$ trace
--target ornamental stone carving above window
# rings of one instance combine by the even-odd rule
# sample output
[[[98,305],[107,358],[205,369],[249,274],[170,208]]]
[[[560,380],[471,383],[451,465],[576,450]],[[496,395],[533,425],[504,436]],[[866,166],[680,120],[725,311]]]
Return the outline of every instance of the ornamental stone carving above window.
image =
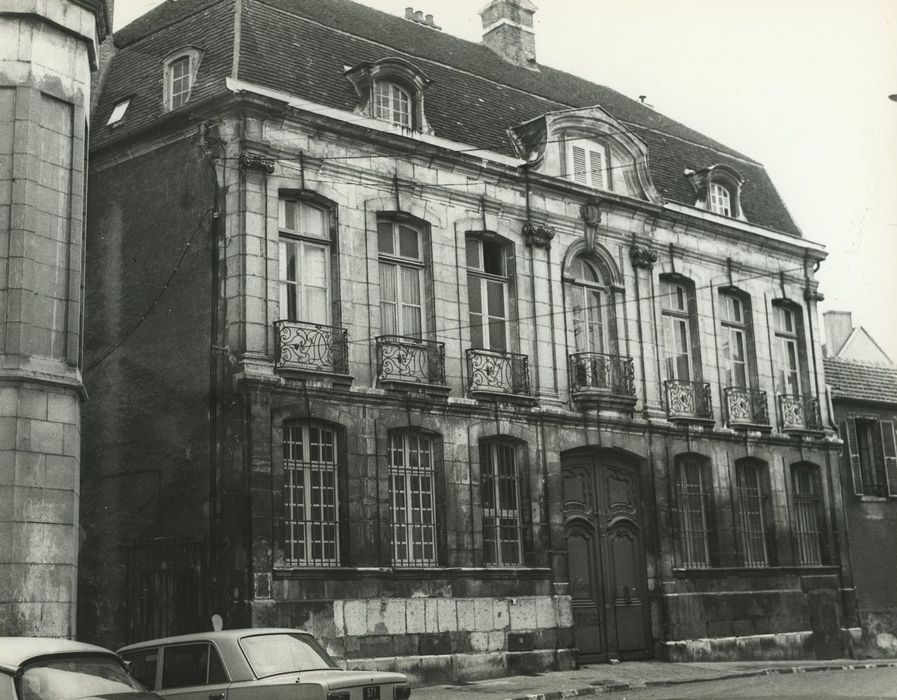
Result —
[[[424,92],[432,81],[421,71],[409,62],[399,58],[387,58],[374,62],[363,62],[347,70],[345,74],[357,91],[360,100],[355,112],[384,121],[400,128],[425,133],[433,133],[426,118],[424,98]]]

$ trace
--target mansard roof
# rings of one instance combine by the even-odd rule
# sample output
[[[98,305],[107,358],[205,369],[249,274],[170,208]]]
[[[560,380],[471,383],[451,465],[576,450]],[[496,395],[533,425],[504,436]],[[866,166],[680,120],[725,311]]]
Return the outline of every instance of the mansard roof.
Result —
[[[824,367],[827,385],[831,386],[834,397],[850,400],[897,404],[897,366],[874,364],[825,356]]]
[[[92,148],[102,149],[143,129],[163,115],[161,58],[181,46],[195,46],[204,52],[189,102],[227,93],[225,78],[232,77],[351,113],[357,107],[358,95],[344,73],[347,66],[397,57],[414,64],[433,81],[427,91],[427,118],[435,136],[516,157],[508,129],[549,112],[599,106],[635,133],[647,146],[652,180],[663,199],[690,206],[695,204],[695,192],[685,172],[724,164],[743,175],[742,208],[746,219],[753,224],[796,236],[802,235],[761,164],[609,88],[541,64],[536,71],[504,61],[485,46],[346,0],[169,0],[116,33],[117,47],[93,121]],[[132,97],[127,117],[114,128],[105,124],[116,102]]]

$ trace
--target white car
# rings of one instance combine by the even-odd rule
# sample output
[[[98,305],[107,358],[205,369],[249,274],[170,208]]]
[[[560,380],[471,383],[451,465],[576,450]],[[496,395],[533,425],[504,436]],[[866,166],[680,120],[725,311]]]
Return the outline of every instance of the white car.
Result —
[[[159,696],[146,690],[127,673],[120,657],[108,649],[65,639],[26,637],[0,637],[0,700],[88,700],[102,698],[121,700],[159,700]]]
[[[386,672],[341,670],[312,635],[295,629],[262,628],[214,631],[162,638],[129,645],[118,652],[129,665],[132,674],[164,698],[183,700],[402,700],[410,697],[411,689],[404,674]]]

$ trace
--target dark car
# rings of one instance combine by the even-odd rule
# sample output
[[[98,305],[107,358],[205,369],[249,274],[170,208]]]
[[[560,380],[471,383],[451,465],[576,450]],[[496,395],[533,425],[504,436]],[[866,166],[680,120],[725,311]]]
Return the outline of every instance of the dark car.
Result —
[[[128,662],[135,677],[167,699],[188,700],[401,700],[410,697],[411,690],[403,673],[341,670],[312,635],[295,629],[268,628],[227,630],[170,637],[133,644],[119,650],[119,654]]]
[[[88,700],[101,698],[111,700],[159,700],[159,696],[144,689],[142,685],[129,675],[120,657],[111,651],[97,646],[64,639],[25,637],[0,637],[0,700]]]

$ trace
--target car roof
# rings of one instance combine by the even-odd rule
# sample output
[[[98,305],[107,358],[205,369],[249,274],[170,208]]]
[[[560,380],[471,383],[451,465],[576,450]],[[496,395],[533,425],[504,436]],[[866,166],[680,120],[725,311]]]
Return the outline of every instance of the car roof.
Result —
[[[117,658],[114,652],[99,646],[71,640],[58,638],[24,637],[0,637],[0,669],[9,673],[14,672],[24,664],[33,659],[50,655],[69,654],[100,654],[113,658]]]
[[[152,639],[127,645],[117,651],[121,653],[144,647],[201,641],[210,641],[231,642],[247,636],[270,634],[297,634],[312,637],[310,633],[301,630],[289,628],[241,628],[216,631],[209,631]]]

